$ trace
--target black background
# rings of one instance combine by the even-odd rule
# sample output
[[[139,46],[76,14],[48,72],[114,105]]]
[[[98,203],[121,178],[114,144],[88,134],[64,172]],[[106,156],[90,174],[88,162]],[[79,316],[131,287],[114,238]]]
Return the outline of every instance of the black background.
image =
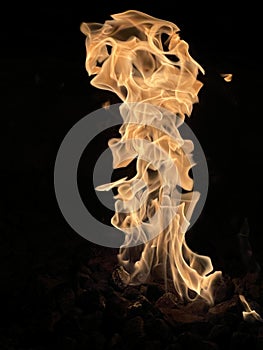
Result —
[[[60,144],[67,132],[76,122],[108,100],[112,103],[119,102],[115,95],[90,87],[90,79],[85,69],[85,38],[79,29],[81,22],[104,22],[112,14],[130,9],[140,10],[154,16],[176,23],[181,31],[181,38],[189,43],[191,54],[205,70],[206,74],[199,78],[205,83],[199,95],[199,103],[195,105],[191,118],[187,121],[198,138],[207,157],[210,180],[208,197],[203,213],[189,237],[194,249],[212,257],[216,268],[225,270],[231,274],[232,263],[226,262],[240,255],[236,238],[243,220],[247,218],[250,225],[250,241],[256,259],[261,260],[262,238],[261,219],[262,173],[262,133],[261,129],[262,107],[262,57],[259,51],[262,45],[259,10],[251,5],[229,8],[228,4],[212,2],[208,5],[171,2],[136,2],[128,1],[94,2],[90,6],[88,0],[85,5],[72,2],[65,4],[36,2],[31,5],[9,3],[2,14],[0,38],[1,130],[1,235],[1,280],[0,300],[3,308],[8,314],[21,304],[21,292],[27,287],[37,270],[46,269],[54,272],[60,266],[59,261],[67,258],[73,260],[76,254],[88,255],[91,249],[98,249],[74,232],[65,221],[57,205],[53,185],[53,171],[56,154]],[[232,83],[226,83],[220,73],[233,73]]]

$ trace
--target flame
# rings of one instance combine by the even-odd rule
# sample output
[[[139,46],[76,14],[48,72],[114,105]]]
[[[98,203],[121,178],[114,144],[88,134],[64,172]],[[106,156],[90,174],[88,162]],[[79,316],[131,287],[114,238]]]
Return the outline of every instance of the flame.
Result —
[[[102,105],[103,108],[105,109],[109,109],[110,105],[110,101],[106,100],[108,101],[105,101]]]
[[[245,309],[246,310],[242,312],[244,320],[256,320],[262,322],[263,322],[263,320],[259,314],[254,310],[253,311],[247,301],[243,295],[239,295],[239,297]]]
[[[130,274],[130,284],[144,283],[157,276],[163,276],[166,282],[168,277],[172,279],[176,291],[183,298],[190,300],[200,296],[212,305],[213,301],[213,281],[222,273],[218,271],[214,272],[210,257],[195,254],[188,246],[185,237],[194,207],[199,197],[199,193],[193,191],[193,180],[189,175],[190,169],[195,165],[192,157],[193,147],[192,142],[181,137],[178,129],[185,119],[185,115],[190,116],[194,103],[198,102],[198,93],[203,84],[196,79],[199,72],[204,73],[203,68],[190,56],[188,44],[179,37],[179,28],[173,23],[153,17],[138,11],[130,10],[125,12],[112,15],[104,24],[94,23],[81,23],[81,30],[86,36],[86,69],[89,75],[95,75],[91,82],[92,86],[114,92],[123,102],[120,108],[123,124],[119,131],[122,138],[109,140],[109,146],[113,155],[113,168],[125,167],[136,158],[136,174],[132,179],[124,178],[112,183],[99,186],[95,189],[107,191],[117,186],[118,193],[115,197],[115,214],[112,219],[112,225],[125,233],[125,241],[119,252],[118,258],[120,263]],[[178,191],[178,186],[185,190],[185,194]],[[190,296],[190,291],[195,291],[195,297]]]
[[[223,77],[226,82],[231,82],[233,77],[233,75],[229,73],[225,74],[226,73],[222,73],[221,75],[220,73],[221,77]]]

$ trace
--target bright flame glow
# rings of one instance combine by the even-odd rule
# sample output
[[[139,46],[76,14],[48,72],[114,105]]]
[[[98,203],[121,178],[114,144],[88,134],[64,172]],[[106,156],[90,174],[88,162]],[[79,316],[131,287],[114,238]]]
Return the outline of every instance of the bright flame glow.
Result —
[[[214,280],[222,274],[218,271],[214,272],[210,257],[195,254],[187,245],[185,236],[194,207],[200,194],[193,191],[193,180],[188,173],[194,165],[192,157],[193,145],[191,141],[183,139],[178,130],[178,118],[182,124],[186,116],[190,116],[194,103],[198,102],[197,96],[202,84],[197,78],[199,72],[205,73],[203,68],[190,56],[187,43],[180,39],[178,27],[173,23],[152,17],[139,11],[130,10],[123,13],[115,14],[103,24],[93,23],[82,23],[81,30],[86,36],[86,68],[89,75],[95,75],[91,82],[92,86],[114,92],[123,101],[120,112],[124,122],[119,131],[122,138],[110,140],[109,145],[113,155],[113,168],[125,167],[136,158],[136,175],[130,179],[124,178],[112,183],[99,186],[97,190],[109,190],[116,187],[118,191],[115,204],[115,214],[112,219],[112,224],[125,233],[125,242],[118,255],[120,264],[130,273],[130,284],[144,283],[159,276],[171,278],[178,295],[191,301],[199,295],[212,305],[213,301],[212,285]],[[127,247],[132,242],[145,242],[137,247]],[[177,186],[181,187],[187,193],[179,193]],[[189,295],[189,291],[195,291],[195,297]]]

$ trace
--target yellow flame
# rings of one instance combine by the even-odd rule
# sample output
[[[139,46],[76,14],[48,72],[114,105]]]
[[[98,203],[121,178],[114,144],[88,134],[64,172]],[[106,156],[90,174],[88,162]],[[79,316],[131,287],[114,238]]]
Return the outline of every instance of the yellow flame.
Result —
[[[197,94],[203,84],[196,79],[198,71],[204,72],[203,68],[193,60],[188,51],[188,44],[179,37],[179,28],[173,23],[157,19],[138,11],[129,11],[112,15],[113,20],[106,21],[104,25],[96,23],[81,23],[81,31],[87,36],[86,43],[87,52],[86,61],[86,69],[90,75],[96,75],[91,84],[98,88],[113,91],[124,101],[131,102],[139,102],[143,101],[169,109],[183,117],[190,114],[192,110],[192,104],[197,101]],[[162,39],[164,35],[168,38],[164,43]]]
[[[221,77],[223,77],[226,82],[231,82],[232,80],[233,75],[229,73],[227,74],[223,73],[222,72]]]
[[[120,264],[130,273],[130,284],[146,282],[158,275],[172,279],[175,289],[181,297],[190,300],[189,291],[193,291],[210,303],[213,303],[212,284],[216,277],[220,276],[220,272],[212,272],[213,268],[210,258],[194,253],[187,245],[185,237],[193,209],[199,197],[198,193],[193,191],[193,180],[188,173],[194,165],[192,154],[193,148],[192,141],[183,139],[178,130],[178,120],[175,115],[183,122],[185,115],[190,116],[194,103],[198,102],[198,93],[203,84],[196,79],[199,72],[205,73],[203,69],[190,55],[188,44],[179,37],[179,28],[173,23],[153,17],[138,11],[131,10],[113,15],[104,24],[92,23],[82,23],[81,30],[86,36],[86,68],[89,75],[95,75],[91,82],[93,86],[116,93],[123,102],[120,108],[123,124],[120,129],[121,138],[110,140],[109,145],[113,155],[113,168],[119,168],[127,165],[135,158],[137,174],[131,179],[124,178],[114,183],[99,186],[96,190],[109,190],[116,186],[119,192],[115,197],[115,214],[112,219],[112,225],[126,233],[125,242],[118,255]],[[129,249],[130,243],[143,242],[145,243]],[[177,184],[187,192],[180,195],[177,189]]]

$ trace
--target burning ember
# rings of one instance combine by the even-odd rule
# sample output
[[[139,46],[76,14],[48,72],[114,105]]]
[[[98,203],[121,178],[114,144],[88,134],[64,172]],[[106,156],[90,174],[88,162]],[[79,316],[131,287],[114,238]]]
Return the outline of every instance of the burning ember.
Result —
[[[210,257],[195,254],[187,245],[185,235],[189,226],[192,213],[199,196],[193,189],[193,180],[188,173],[195,164],[192,158],[193,145],[190,140],[183,140],[177,128],[185,120],[185,115],[190,116],[194,103],[198,102],[197,95],[203,84],[196,79],[199,72],[205,73],[203,68],[189,55],[187,43],[180,39],[178,27],[173,23],[152,17],[141,12],[131,10],[113,15],[111,19],[102,24],[94,23],[82,23],[81,30],[86,36],[86,68],[89,75],[96,75],[90,83],[95,87],[115,92],[123,102],[120,108],[123,124],[120,129],[121,139],[110,139],[109,146],[113,155],[113,165],[114,169],[126,166],[136,158],[136,175],[130,179],[126,177],[115,182],[98,186],[97,190],[106,191],[117,187],[118,193],[115,197],[115,214],[112,219],[112,225],[125,233],[125,241],[119,252],[118,258],[120,264],[127,273],[127,284],[140,284],[162,276],[167,283],[168,278],[172,280],[175,289],[181,298],[192,300],[200,296],[209,303],[213,303],[213,283],[222,273],[218,271],[214,272]],[[184,193],[179,193],[178,186],[183,189]]]

